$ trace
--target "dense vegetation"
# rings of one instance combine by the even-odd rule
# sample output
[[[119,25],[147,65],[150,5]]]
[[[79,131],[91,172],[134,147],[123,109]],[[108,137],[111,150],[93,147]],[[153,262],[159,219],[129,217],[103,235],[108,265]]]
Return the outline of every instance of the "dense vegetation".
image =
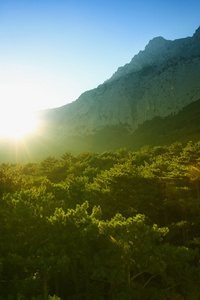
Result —
[[[39,163],[16,164],[6,163],[0,164],[0,299],[4,300],[45,299],[95,299],[172,300],[200,300],[200,229],[200,143],[189,142],[185,147],[179,143],[151,148],[145,146],[138,152],[130,152],[125,149],[114,152],[105,152],[101,154],[83,152],[76,156],[68,152],[59,159],[50,156]]]

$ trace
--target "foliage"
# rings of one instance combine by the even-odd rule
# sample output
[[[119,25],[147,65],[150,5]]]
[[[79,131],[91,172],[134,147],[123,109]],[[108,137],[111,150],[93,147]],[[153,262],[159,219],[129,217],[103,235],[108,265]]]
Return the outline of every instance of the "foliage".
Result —
[[[105,152],[101,154],[85,152],[75,156],[68,152],[59,159],[49,157],[39,163],[31,163],[22,165],[6,163],[0,164],[0,299],[45,299],[131,299],[135,300],[146,299],[200,299],[199,281],[200,277],[200,241],[199,229],[200,223],[200,143],[189,142],[185,147],[181,143],[151,148],[146,146],[136,153],[121,149],[116,152]]]

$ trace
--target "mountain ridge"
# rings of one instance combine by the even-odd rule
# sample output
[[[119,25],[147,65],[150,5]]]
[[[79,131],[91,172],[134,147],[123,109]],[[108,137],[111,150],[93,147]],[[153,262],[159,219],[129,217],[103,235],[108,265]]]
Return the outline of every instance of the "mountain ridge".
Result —
[[[44,112],[43,115],[46,119],[58,125],[57,136],[64,136],[77,135],[77,136],[94,134],[106,126],[111,126],[122,125],[131,133],[135,131],[140,124],[157,116],[164,117],[176,113],[181,109],[193,101],[197,101],[200,97],[200,28],[198,28],[192,37],[177,39],[173,41],[167,40],[162,37],[153,38],[147,45],[144,50],[134,56],[131,62],[121,67],[107,80],[96,88],[92,90],[84,92],[77,100],[60,108]]]

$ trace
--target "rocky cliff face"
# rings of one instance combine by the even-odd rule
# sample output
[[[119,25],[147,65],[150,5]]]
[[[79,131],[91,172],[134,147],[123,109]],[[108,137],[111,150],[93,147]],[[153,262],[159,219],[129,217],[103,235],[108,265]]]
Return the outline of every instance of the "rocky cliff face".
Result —
[[[190,103],[200,99],[200,27],[192,37],[170,41],[160,37],[155,38],[149,42],[144,51],[141,51],[133,58],[129,64],[119,68],[111,78],[95,89],[83,93],[77,100],[72,103],[59,108],[43,112],[41,117],[45,116],[46,122],[57,123],[58,136],[75,135],[85,135],[92,134],[100,130],[106,126],[115,126],[121,125],[132,132],[141,124],[145,121],[151,119],[156,116],[164,117],[176,113]]]

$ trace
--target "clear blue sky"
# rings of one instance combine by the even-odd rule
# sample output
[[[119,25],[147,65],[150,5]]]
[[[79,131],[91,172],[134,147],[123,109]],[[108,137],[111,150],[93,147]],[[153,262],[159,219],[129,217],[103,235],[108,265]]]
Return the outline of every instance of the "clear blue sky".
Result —
[[[192,35],[200,25],[200,0],[145,0],[141,1],[111,0],[70,0],[66,1],[56,0],[0,0],[0,109],[20,108],[36,110],[60,106],[77,99],[79,95],[85,91],[96,87],[107,79],[121,66],[129,62],[135,54],[142,50],[152,37],[161,36],[172,40]]]

